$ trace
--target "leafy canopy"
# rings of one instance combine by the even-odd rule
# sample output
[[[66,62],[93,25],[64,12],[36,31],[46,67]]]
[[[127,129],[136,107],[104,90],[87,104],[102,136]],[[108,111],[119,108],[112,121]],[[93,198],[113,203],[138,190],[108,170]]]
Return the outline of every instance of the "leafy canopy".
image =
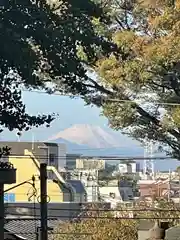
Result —
[[[180,46],[180,39],[179,35],[180,27],[180,1],[160,0],[147,1],[131,0],[92,1],[88,0],[74,1],[70,0],[56,1],[55,5],[49,4],[42,0],[16,0],[1,1],[0,10],[1,27],[0,72],[0,98],[1,102],[0,107],[1,114],[0,119],[1,126],[12,130],[17,129],[18,131],[27,130],[33,126],[38,126],[45,123],[49,125],[55,116],[31,116],[27,113],[21,98],[20,87],[44,89],[48,90],[47,83],[54,83],[53,88],[63,93],[78,94],[88,103],[92,103],[103,108],[103,113],[109,120],[110,126],[117,130],[122,129],[128,134],[141,141],[147,139],[160,142],[162,146],[169,146],[167,152],[180,159],[179,141],[180,137],[180,109],[179,105],[180,101],[180,55],[178,50]],[[91,75],[91,71],[96,74]],[[176,103],[174,105],[168,103]]]
[[[95,206],[97,204],[91,204],[85,208],[77,219],[70,222],[66,222],[60,223],[52,234],[50,234],[50,240],[60,240],[62,239],[69,240],[87,239],[92,240],[104,240],[113,239],[117,240],[121,239],[126,240],[138,240],[138,229],[143,221],[155,222],[159,221],[160,222],[168,221],[170,227],[179,225],[179,213],[178,208],[173,201],[169,201],[164,198],[164,199],[155,198],[152,202],[145,201],[137,203],[132,209],[132,205],[130,208],[121,205],[121,204],[111,211],[108,211],[102,208]]]
[[[134,102],[125,101],[124,103],[120,102],[109,102],[104,105],[103,112],[108,118],[111,126],[117,130],[122,129],[130,135],[141,141],[145,139],[153,140],[169,147],[168,149],[175,157],[179,158],[180,122],[179,114],[180,110],[179,106],[170,104],[171,103],[180,104],[180,55],[178,49],[180,46],[180,39],[179,35],[180,27],[180,1],[126,1],[120,1],[120,4],[115,3],[117,10],[113,12],[113,16],[116,26],[112,34],[113,41],[126,55],[125,59],[120,55],[112,54],[109,58],[101,57],[97,63],[96,71],[99,73],[102,83],[109,89],[113,89],[111,98],[116,99],[131,100]],[[112,4],[109,9],[114,9]]]
[[[180,1],[162,0],[145,1],[133,0],[115,0],[105,1],[100,1],[106,17],[110,17],[110,21],[104,24],[97,20],[93,22],[97,34],[103,35],[107,41],[111,41],[116,47],[112,48],[109,55],[105,54],[97,49],[97,59],[93,62],[86,62],[87,67],[96,74],[96,78],[89,79],[89,84],[86,83],[87,94],[83,94],[85,100],[88,104],[92,103],[103,108],[103,113],[108,119],[111,127],[117,130],[121,130],[140,141],[151,140],[155,142],[159,142],[161,147],[166,146],[166,151],[180,160],[180,105],[180,65]],[[80,54],[83,60],[84,54]]]
[[[54,233],[51,239],[54,240],[62,240],[60,239],[69,240],[76,240],[80,239],[84,240],[88,239],[89,240],[107,240],[111,239],[118,240],[120,239],[125,240],[138,240],[137,227],[137,222],[131,219],[126,219],[122,220],[114,217],[114,212],[108,212],[102,209],[101,209],[94,206],[87,209],[81,217],[77,221],[60,223],[60,225],[56,228]]]
[[[20,89],[24,88],[33,89],[31,88],[43,89],[50,91],[47,87],[47,83],[54,81],[54,87],[58,86],[60,91],[64,93],[71,92],[74,94],[81,93],[86,94],[86,88],[83,83],[87,79],[85,66],[79,57],[80,50],[87,55],[90,62],[96,58],[96,48],[102,49],[102,46],[109,51],[110,45],[104,38],[97,35],[94,31],[92,19],[100,19],[103,15],[101,8],[89,0],[74,1],[70,0],[56,1],[56,4],[49,4],[42,0],[5,0],[0,3],[0,61],[0,117],[1,131],[5,128],[10,130],[27,131],[31,127],[45,124],[49,125],[54,118],[54,115],[45,116],[45,115],[32,116],[27,113],[26,109],[21,97],[21,93]]]

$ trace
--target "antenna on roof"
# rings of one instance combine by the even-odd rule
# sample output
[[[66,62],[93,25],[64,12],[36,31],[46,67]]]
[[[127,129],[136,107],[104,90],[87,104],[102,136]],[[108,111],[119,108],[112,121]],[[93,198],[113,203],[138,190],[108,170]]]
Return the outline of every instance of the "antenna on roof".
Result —
[[[16,134],[18,142],[22,141],[20,140],[21,134],[19,133]]]
[[[32,150],[34,150],[34,133],[32,133]]]

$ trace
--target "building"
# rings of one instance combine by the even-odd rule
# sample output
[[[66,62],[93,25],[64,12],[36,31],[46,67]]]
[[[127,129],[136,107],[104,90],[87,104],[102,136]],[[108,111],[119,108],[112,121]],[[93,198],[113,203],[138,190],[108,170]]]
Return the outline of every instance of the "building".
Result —
[[[16,184],[9,185],[5,185],[5,191],[7,191],[4,198],[5,202],[39,202],[40,198],[40,179],[39,181],[40,172],[39,171],[41,162],[45,162],[49,165],[47,167],[48,173],[47,187],[48,193],[48,201],[56,203],[61,202],[69,202],[73,201],[75,193],[72,186],[65,181],[60,174],[57,169],[61,169],[64,163],[61,160],[63,159],[64,151],[59,158],[59,149],[57,144],[34,143],[33,147],[31,143],[11,142],[1,142],[0,147],[5,146],[9,146],[11,149],[11,154],[8,159],[14,166],[17,170],[16,171]],[[32,183],[32,176],[36,177],[35,178],[35,189],[33,188]]]
[[[140,197],[150,199],[154,196],[155,197],[162,197],[166,198],[169,197],[175,200],[175,202],[177,197],[179,203],[179,181],[172,180],[168,179],[164,180],[159,179],[161,180],[140,180],[138,183],[140,195]]]
[[[124,201],[132,201],[134,198],[134,189],[133,182],[125,179],[121,179],[123,180],[119,180],[118,184],[119,190],[120,188],[120,194],[123,202]]]
[[[39,181],[40,171],[39,173],[40,164],[38,160],[27,150],[24,151],[25,155],[22,157],[15,156],[11,156],[10,155],[9,160],[14,166],[17,170],[16,171],[16,184],[9,185],[5,185],[5,191],[6,191],[10,188],[15,187],[15,188],[7,192],[5,196],[5,202],[31,202],[35,201],[35,202],[39,201],[40,191],[40,179]],[[49,167],[48,165],[47,169],[55,175],[58,180],[48,179],[47,182],[48,197],[48,201],[53,202],[57,202],[72,201],[71,198],[71,192],[72,190],[68,187],[67,186],[65,181],[63,180],[58,172],[55,167]],[[32,176],[35,176],[36,197],[33,196],[34,190],[32,186],[28,183],[32,183]],[[15,186],[24,182],[26,181],[28,182],[24,184],[17,187]]]
[[[81,156],[81,154],[66,154],[66,169],[68,170],[72,170],[76,169],[76,159],[79,159]]]
[[[7,219],[5,225],[4,229],[5,231],[5,240],[32,240],[41,239],[39,238],[41,237],[37,238],[38,231],[39,233],[38,229],[40,229],[40,220],[32,219]],[[57,219],[49,219],[47,225],[48,223],[48,228],[52,230],[49,232],[48,236],[52,236],[53,234],[53,229],[54,229],[59,225],[62,223]]]
[[[7,146],[12,149],[11,150],[10,152],[12,156],[23,156],[24,154],[24,149],[28,150],[33,153],[34,156],[39,162],[44,161],[46,162],[48,166],[53,166],[59,171],[60,171],[65,168],[66,164],[66,146],[65,144],[61,144],[42,142],[0,142],[0,148]]]
[[[113,175],[120,174],[136,174],[140,172],[140,164],[135,161],[124,161],[124,162],[117,164],[114,173],[113,171]]]
[[[110,180],[107,185],[99,188],[101,198],[108,200],[106,199],[116,200],[117,203],[124,202],[129,202],[134,200],[134,190],[132,181],[126,180]]]
[[[109,201],[113,202],[114,198],[116,201],[117,202],[122,202],[122,200],[119,187],[118,186],[118,180],[111,180],[113,181],[109,181],[107,185],[103,186],[100,186],[99,189],[101,199],[103,199],[105,201]]]
[[[93,158],[94,157],[91,158],[85,158],[77,159],[76,162],[76,169],[77,177],[80,181],[81,180],[85,187],[87,195],[87,201],[90,202],[95,202],[99,201],[99,193],[98,176],[98,171],[105,168],[105,161],[101,159]]]
[[[76,195],[75,193],[75,197],[74,202],[78,202],[83,203],[87,201],[87,193],[84,185],[81,180],[67,180],[67,182],[74,188]]]
[[[76,169],[75,171],[71,172],[70,180],[74,181],[78,180],[82,183],[84,187],[86,192],[87,202],[97,202],[99,198],[98,196],[99,196],[98,178],[98,171],[96,170],[88,170]]]

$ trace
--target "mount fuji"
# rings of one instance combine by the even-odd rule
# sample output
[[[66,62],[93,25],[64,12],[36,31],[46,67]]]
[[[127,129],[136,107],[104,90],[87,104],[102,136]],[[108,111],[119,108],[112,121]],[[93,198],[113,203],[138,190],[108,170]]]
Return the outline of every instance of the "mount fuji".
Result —
[[[48,141],[52,142],[61,143],[65,143],[67,147],[67,151],[70,153],[83,153],[83,155],[111,155],[130,156],[134,155],[138,156],[143,155],[143,148],[135,141],[121,134],[114,133],[114,132],[100,127],[87,124],[76,124],[71,127],[59,132],[48,139]],[[133,152],[132,150],[133,147]]]

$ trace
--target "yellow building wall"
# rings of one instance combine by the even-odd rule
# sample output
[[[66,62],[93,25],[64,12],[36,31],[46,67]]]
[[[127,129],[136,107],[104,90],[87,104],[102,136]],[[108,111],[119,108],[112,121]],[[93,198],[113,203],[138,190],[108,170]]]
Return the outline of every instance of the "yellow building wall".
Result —
[[[9,160],[17,170],[16,171],[16,184],[6,185],[5,186],[5,190],[12,188],[12,187],[25,181],[31,180],[33,175],[35,176],[35,186],[37,190],[37,196],[35,197],[31,197],[33,194],[33,187],[29,184],[25,184],[7,192],[10,194],[12,193],[15,194],[15,201],[18,202],[36,202],[40,201],[40,184],[39,177],[40,173],[38,168],[31,157],[27,155],[28,156],[21,157],[15,156],[17,157],[10,157]],[[64,195],[59,185],[51,180],[47,180],[47,190],[48,194],[50,202],[63,202]]]

